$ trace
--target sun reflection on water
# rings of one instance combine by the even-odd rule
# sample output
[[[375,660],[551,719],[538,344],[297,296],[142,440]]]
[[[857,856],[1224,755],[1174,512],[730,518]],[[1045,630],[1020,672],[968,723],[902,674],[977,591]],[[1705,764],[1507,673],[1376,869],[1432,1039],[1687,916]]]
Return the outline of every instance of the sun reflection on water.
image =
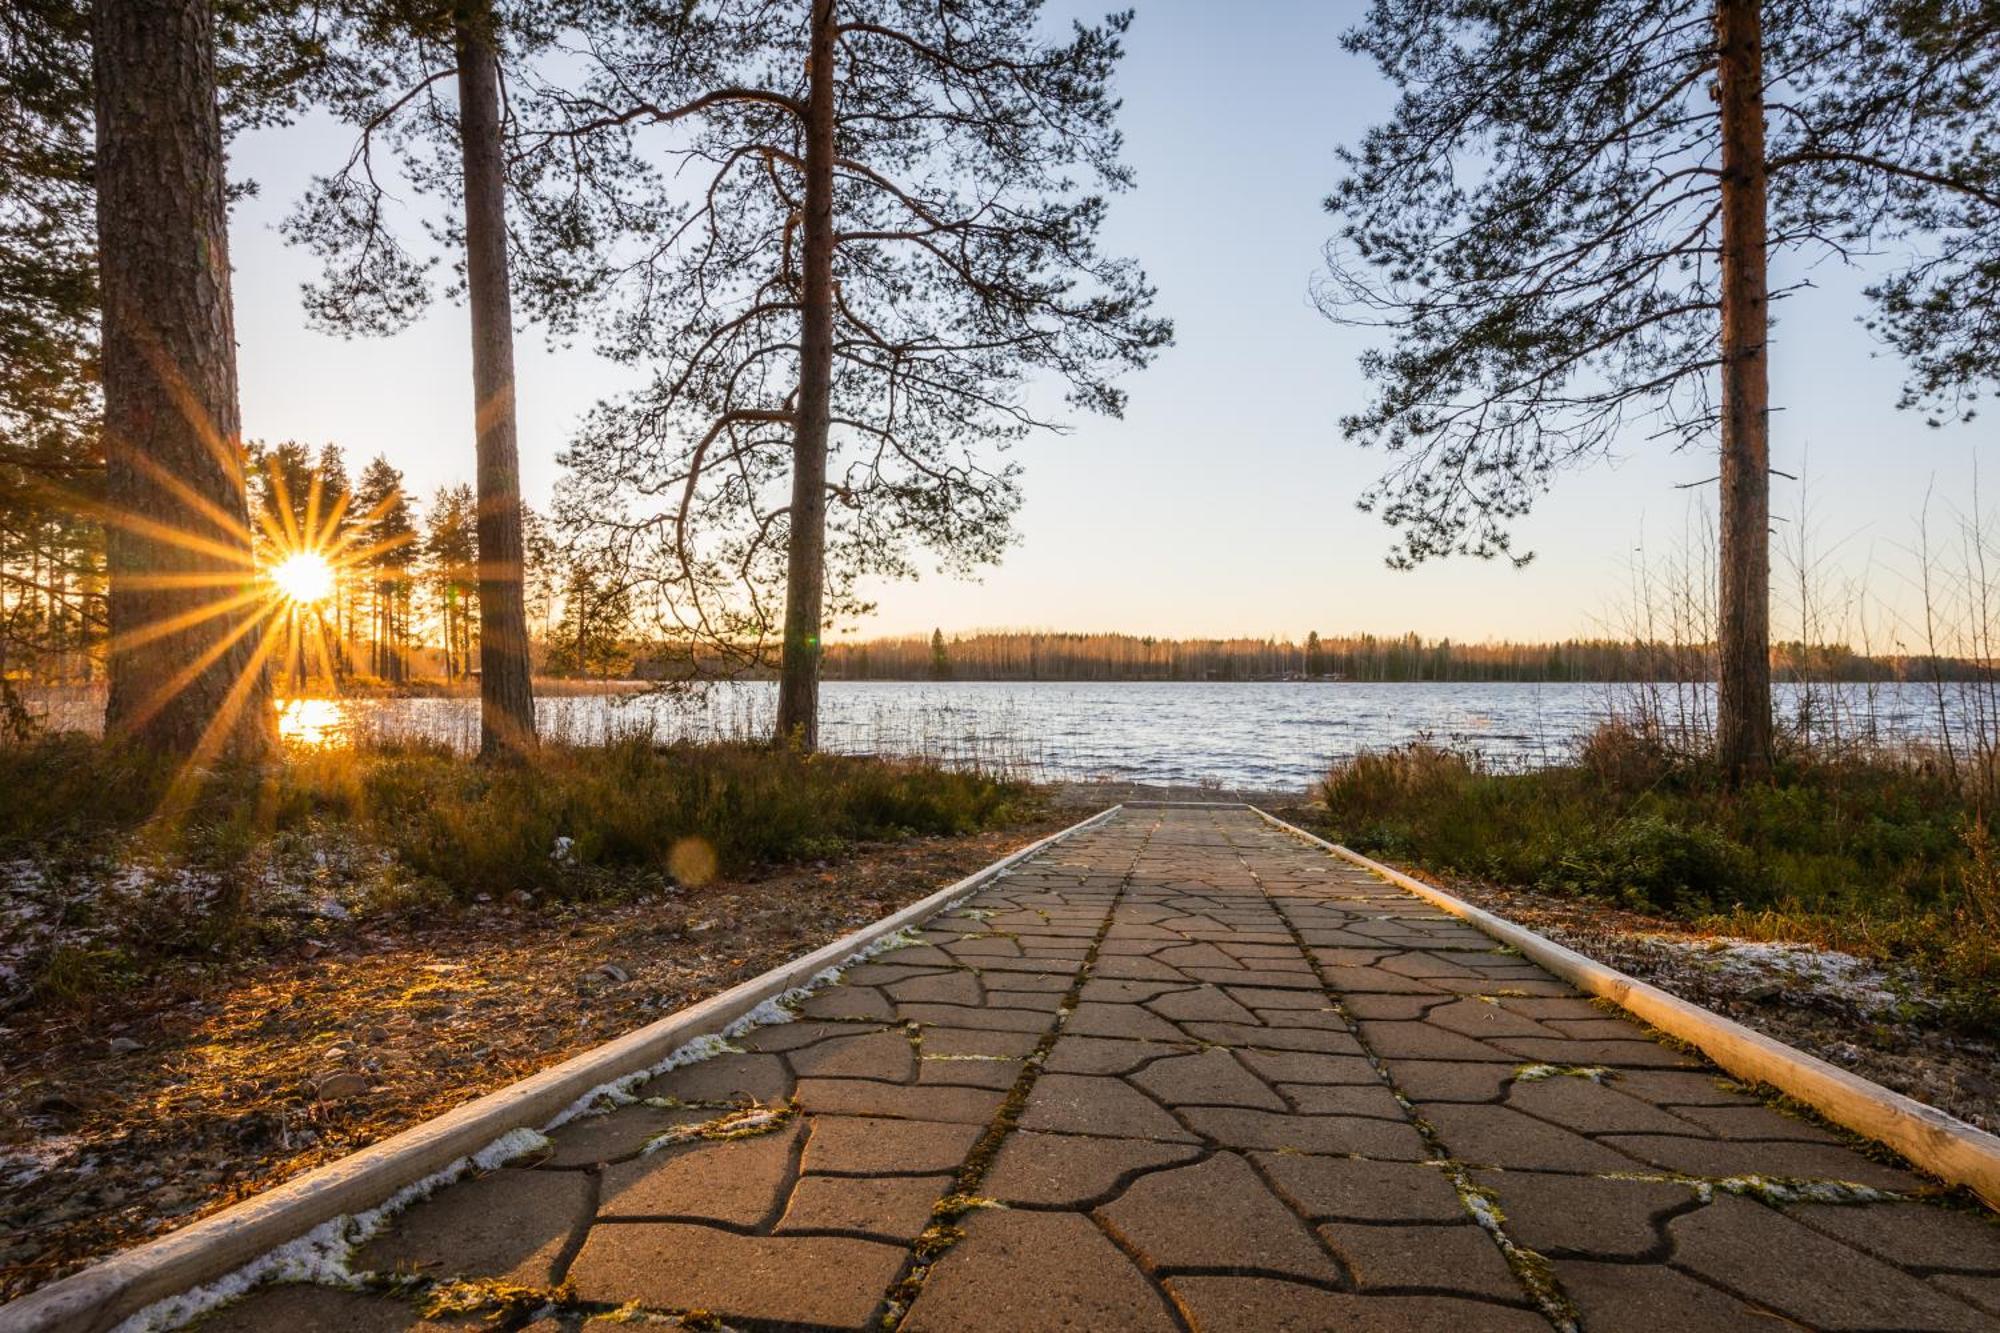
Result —
[[[284,700],[279,709],[279,733],[284,743],[306,749],[340,747],[349,743],[349,734],[353,719],[340,699],[303,697]]]

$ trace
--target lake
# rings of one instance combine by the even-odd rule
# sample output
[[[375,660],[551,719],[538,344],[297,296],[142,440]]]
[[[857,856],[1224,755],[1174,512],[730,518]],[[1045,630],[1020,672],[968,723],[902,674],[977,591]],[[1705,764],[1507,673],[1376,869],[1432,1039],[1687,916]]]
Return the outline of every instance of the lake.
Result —
[[[922,755],[948,763],[996,765],[1043,779],[1106,780],[1163,785],[1208,785],[1256,790],[1303,790],[1336,758],[1426,738],[1475,750],[1498,768],[1523,768],[1559,761],[1637,686],[1597,684],[1277,682],[1272,683],[830,682],[822,688],[822,742],[830,751]],[[769,735],[775,704],[774,684],[729,682],[687,699],[651,693],[554,696],[537,700],[543,736],[584,743],[639,731],[661,739],[736,739]],[[339,744],[358,736],[427,738],[468,750],[477,744],[477,703],[466,697],[289,701],[285,706],[285,733],[298,744]],[[1870,726],[1884,739],[1928,739],[1936,730],[1936,696],[1925,685],[1815,687],[1811,699],[1818,717],[1836,719],[1846,735]],[[1779,686],[1780,713],[1795,717],[1803,700],[1797,688]],[[1693,710],[1707,707],[1706,691],[1685,691],[1677,698]]]

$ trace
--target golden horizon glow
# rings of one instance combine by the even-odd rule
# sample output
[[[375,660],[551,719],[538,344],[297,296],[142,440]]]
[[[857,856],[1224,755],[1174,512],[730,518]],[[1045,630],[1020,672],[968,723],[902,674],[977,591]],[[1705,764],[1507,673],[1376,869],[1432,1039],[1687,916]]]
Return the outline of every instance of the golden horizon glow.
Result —
[[[313,550],[303,550],[290,555],[271,569],[270,574],[273,582],[286,599],[295,604],[308,606],[327,600],[335,591],[335,574],[332,566],[323,554]]]

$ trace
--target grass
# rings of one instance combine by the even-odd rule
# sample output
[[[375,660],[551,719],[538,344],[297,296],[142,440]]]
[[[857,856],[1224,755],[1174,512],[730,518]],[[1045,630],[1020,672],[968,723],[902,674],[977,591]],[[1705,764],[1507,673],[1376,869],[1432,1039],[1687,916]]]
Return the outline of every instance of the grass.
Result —
[[[1978,1030],[2000,1021],[2000,860],[1992,820],[1977,793],[1920,755],[1826,754],[1791,746],[1768,781],[1731,789],[1704,758],[1675,751],[1631,726],[1609,725],[1587,740],[1571,764],[1522,773],[1491,772],[1473,755],[1424,743],[1337,764],[1321,786],[1329,835],[1364,853],[1445,873],[1605,901],[1682,920],[1701,928],[1762,939],[1806,940],[1916,967],[1937,983],[1954,1021]]]
[[[426,744],[302,752],[267,770],[216,770],[179,783],[172,765],[82,737],[58,736],[0,749],[0,859],[13,881],[0,880],[7,962],[41,997],[76,1001],[160,972],[172,958],[218,960],[245,953],[273,929],[297,929],[271,908],[282,897],[292,915],[432,909],[511,896],[572,900],[624,896],[742,874],[758,866],[836,859],[857,843],[979,831],[1028,818],[1040,801],[1035,789],[1022,783],[910,761],[803,753],[748,744],[658,746],[636,737],[597,747],[548,746],[519,766],[484,766]]]

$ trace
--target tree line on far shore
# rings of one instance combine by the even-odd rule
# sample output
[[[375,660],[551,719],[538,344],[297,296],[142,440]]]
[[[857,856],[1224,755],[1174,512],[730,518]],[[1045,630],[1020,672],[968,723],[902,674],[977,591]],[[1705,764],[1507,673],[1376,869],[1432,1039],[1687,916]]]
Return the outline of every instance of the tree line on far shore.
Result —
[[[940,629],[929,636],[890,637],[829,645],[826,656],[826,677],[839,680],[1156,681],[1560,682],[1660,683],[1712,680],[1715,645],[1605,638],[1545,642],[1431,640],[1415,634],[1322,636],[1313,630],[1301,641],[1276,638],[1173,638],[1124,634],[1039,631],[983,631],[947,637]],[[1994,675],[1993,663],[1950,657],[1866,655],[1846,646],[1781,642],[1773,646],[1772,669],[1777,678],[1790,681],[1863,682],[1988,680]]]

